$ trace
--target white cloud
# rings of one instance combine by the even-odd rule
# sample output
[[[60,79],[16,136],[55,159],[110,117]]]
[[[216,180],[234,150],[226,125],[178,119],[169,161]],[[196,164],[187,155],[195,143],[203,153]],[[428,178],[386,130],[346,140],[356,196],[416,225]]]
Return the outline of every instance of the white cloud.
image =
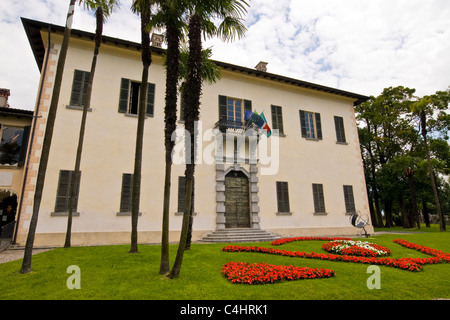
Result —
[[[385,87],[402,85],[417,89],[417,95],[430,94],[447,88],[450,82],[450,3],[446,0],[391,0],[320,0],[310,1],[288,0],[250,0],[250,6],[246,21],[248,31],[244,39],[230,43],[224,43],[218,40],[209,40],[203,46],[214,46],[214,59],[253,68],[260,60],[269,62],[267,71],[303,80],[368,95],[378,95]],[[11,88],[10,104],[14,107],[32,109],[35,103],[39,74],[20,20],[21,16],[64,26],[69,1],[53,0],[3,0],[9,3],[3,7],[0,22],[0,64],[1,72],[0,87]],[[129,10],[131,0],[122,0],[122,8],[110,18],[104,29],[105,35],[140,42],[139,18]],[[92,15],[77,5],[74,20],[74,28],[95,32],[95,22]]]

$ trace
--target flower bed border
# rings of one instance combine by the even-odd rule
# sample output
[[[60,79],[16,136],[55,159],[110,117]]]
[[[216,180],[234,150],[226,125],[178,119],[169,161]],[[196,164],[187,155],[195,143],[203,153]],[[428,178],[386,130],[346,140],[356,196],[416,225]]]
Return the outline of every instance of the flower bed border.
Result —
[[[279,282],[296,280],[307,279],[329,278],[335,276],[335,271],[328,269],[315,268],[288,266],[281,266],[264,263],[257,263],[229,262],[223,266],[221,273],[232,283],[248,284],[252,285],[259,284],[275,283]]]

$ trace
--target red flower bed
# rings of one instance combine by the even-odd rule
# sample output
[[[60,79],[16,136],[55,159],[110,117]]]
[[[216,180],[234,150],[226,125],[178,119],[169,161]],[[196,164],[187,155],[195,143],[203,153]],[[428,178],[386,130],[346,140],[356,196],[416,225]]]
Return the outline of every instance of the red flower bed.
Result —
[[[280,282],[287,280],[311,279],[318,278],[327,278],[335,275],[334,271],[329,269],[288,266],[280,266],[261,263],[254,264],[238,262],[230,262],[224,265],[221,272],[227,279],[233,283],[250,284],[262,284]]]
[[[295,237],[291,238],[285,238],[276,240],[271,243],[274,246],[282,245],[286,243],[297,241],[313,241],[311,240],[320,241],[325,241],[344,240],[351,240],[351,238],[335,237]]]
[[[228,252],[254,252],[272,254],[293,257],[327,260],[330,261],[338,261],[369,264],[374,265],[381,265],[398,268],[403,270],[414,271],[421,271],[424,264],[434,264],[443,262],[449,260],[441,257],[449,257],[448,254],[432,257],[434,258],[384,258],[368,257],[344,255],[326,254],[311,252],[310,253],[295,251],[290,251],[278,249],[252,246],[228,246],[223,248],[223,251]]]
[[[364,242],[360,241],[346,240],[335,240],[322,245],[322,248],[329,253],[345,255],[357,256],[374,257],[379,257],[391,255],[391,251],[387,248],[373,243]]]
[[[373,255],[373,251],[359,247],[354,249],[350,247],[340,251],[341,254],[326,254],[311,252],[290,251],[278,249],[253,246],[235,246],[231,245],[223,248],[224,252],[254,252],[279,255],[291,257],[295,257],[333,261],[338,261],[388,266],[410,271],[422,271],[422,265],[446,262],[450,263],[450,254],[403,240],[394,240],[394,242],[408,248],[416,250],[432,256],[431,258],[379,258]],[[222,269],[222,274],[233,283],[256,284],[261,284],[279,282],[287,280],[307,279],[318,278],[331,277],[335,275],[334,270],[314,268],[270,265],[265,263],[257,264],[231,262],[224,265]],[[287,238],[274,241],[271,245],[280,245],[295,241],[321,240],[319,241],[352,240],[348,238],[308,237],[299,237],[297,238]],[[374,244],[368,244],[373,248],[390,253],[390,249]],[[335,246],[332,242],[323,245],[324,249]]]
[[[392,242],[399,244],[404,247],[416,250],[423,253],[437,257],[446,262],[450,263],[450,253],[446,253],[439,250],[438,250],[423,246],[412,243],[405,240],[397,239],[396,239]]]

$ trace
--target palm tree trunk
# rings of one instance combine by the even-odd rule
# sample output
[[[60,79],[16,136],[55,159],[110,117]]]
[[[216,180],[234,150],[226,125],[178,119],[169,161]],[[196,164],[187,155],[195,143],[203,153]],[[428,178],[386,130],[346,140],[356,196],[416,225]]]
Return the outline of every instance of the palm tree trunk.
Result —
[[[41,154],[40,163],[37,176],[34,198],[33,210],[28,233],[21,270],[20,273],[27,273],[31,271],[32,252],[33,248],[40,206],[43,190],[49,155],[54,128],[61,87],[61,85],[71,32],[75,3],[76,0],[70,0],[70,4],[67,16],[63,40],[58,61],[55,77],[51,101],[48,113],[46,127]]]
[[[174,146],[174,141],[172,141],[172,133],[176,130],[177,112],[177,102],[178,94],[177,90],[179,66],[179,57],[180,53],[179,49],[180,33],[178,27],[168,23],[167,30],[168,46],[167,50],[166,93],[165,118],[165,146],[166,152],[165,161],[166,161],[165,176],[163,210],[162,235],[161,260],[160,267],[160,274],[166,274],[170,271],[169,258],[169,220],[170,198],[171,177],[172,157],[172,153]]]
[[[181,234],[176,258],[169,276],[171,279],[179,277],[182,261],[185,249],[189,225],[189,218],[191,210],[194,172],[194,161],[195,157],[194,150],[194,125],[195,119],[199,119],[199,114],[202,79],[202,52],[201,29],[201,19],[199,15],[195,14],[191,16],[189,24],[189,61],[188,66],[189,70],[185,88],[187,95],[185,119],[185,129],[189,132],[191,144],[190,146],[191,152],[190,159],[187,159],[186,168],[186,179],[185,202]]]
[[[151,64],[151,59],[150,38],[149,33],[145,29],[150,20],[150,8],[146,8],[141,14],[141,26],[142,48],[142,61],[143,65],[142,80],[140,88],[140,93],[137,130],[136,140],[135,159],[133,180],[131,209],[132,213],[131,247],[129,253],[138,253],[138,233],[137,229],[140,200],[141,177],[142,165],[143,140],[146,111],[147,91],[149,68]]]
[[[77,193],[77,189],[80,179],[80,172],[81,158],[83,146],[86,123],[87,113],[90,106],[92,93],[92,89],[99,49],[101,45],[103,30],[103,24],[104,20],[103,15],[103,10],[101,6],[99,6],[96,11],[96,31],[94,55],[92,61],[89,80],[87,88],[86,98],[83,110],[80,128],[79,138],[74,171],[70,192],[69,206],[68,211],[68,222],[64,247],[71,247],[71,234],[73,211],[75,204],[75,200]]]

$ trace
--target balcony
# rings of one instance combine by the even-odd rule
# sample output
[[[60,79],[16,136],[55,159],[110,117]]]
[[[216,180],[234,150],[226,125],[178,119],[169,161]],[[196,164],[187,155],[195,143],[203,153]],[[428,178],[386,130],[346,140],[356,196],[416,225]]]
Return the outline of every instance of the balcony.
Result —
[[[255,124],[250,121],[240,122],[226,119],[222,118],[216,123],[214,128],[225,134],[225,133],[229,133],[239,135],[252,136],[256,136],[259,138],[260,134],[260,130]]]

